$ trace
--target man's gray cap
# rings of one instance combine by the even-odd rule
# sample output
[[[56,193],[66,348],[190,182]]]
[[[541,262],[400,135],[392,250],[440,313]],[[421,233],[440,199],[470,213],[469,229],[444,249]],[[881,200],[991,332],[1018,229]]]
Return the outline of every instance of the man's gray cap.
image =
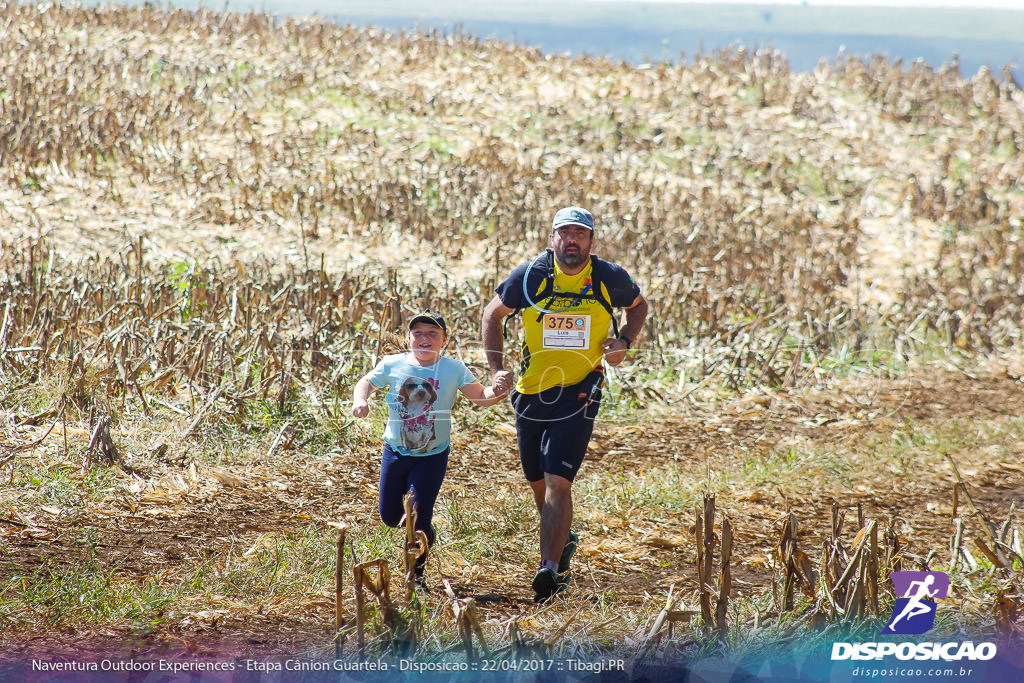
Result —
[[[577,225],[588,229],[594,231],[594,220],[592,215],[588,210],[574,206],[570,206],[559,210],[555,215],[552,224],[552,231],[558,230],[561,227],[568,225]]]

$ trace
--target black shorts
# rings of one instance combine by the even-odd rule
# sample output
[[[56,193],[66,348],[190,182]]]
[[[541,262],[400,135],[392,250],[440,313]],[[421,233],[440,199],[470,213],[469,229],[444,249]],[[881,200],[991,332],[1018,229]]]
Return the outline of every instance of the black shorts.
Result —
[[[528,482],[543,480],[545,473],[558,475],[572,481],[582,465],[600,406],[604,376],[602,367],[590,372],[582,382],[571,386],[556,386],[535,394],[512,393],[511,403],[515,411],[518,446],[523,471]]]

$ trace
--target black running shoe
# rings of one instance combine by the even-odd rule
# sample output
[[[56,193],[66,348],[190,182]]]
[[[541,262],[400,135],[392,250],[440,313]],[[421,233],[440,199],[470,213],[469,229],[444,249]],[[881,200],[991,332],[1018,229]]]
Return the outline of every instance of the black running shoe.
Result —
[[[414,587],[417,593],[429,593],[431,592],[424,578],[425,568],[425,564],[417,564],[415,571]]]
[[[540,603],[545,602],[552,598],[555,594],[565,589],[567,582],[554,571],[548,568],[540,568],[537,572],[532,582],[532,586],[534,590],[534,602]]]

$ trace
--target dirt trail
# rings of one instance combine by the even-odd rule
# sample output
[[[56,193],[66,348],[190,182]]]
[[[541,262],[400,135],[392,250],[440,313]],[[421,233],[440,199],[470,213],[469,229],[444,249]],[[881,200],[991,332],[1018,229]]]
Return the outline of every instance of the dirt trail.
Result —
[[[88,551],[103,568],[142,577],[175,571],[175,567],[219,557],[231,543],[239,553],[266,534],[296,533],[315,520],[372,517],[374,463],[368,458],[313,463],[294,460],[286,467],[252,467],[235,486],[224,486],[224,473],[201,467],[182,472],[181,480],[193,479],[185,505],[172,505],[167,492],[85,507],[47,526],[44,538],[33,536],[7,519],[0,519],[9,554],[0,560],[0,570],[28,575],[48,562],[76,562]],[[1024,393],[1019,380],[1004,374],[972,377],[957,373],[835,388],[798,398],[779,395],[769,401],[742,401],[715,415],[694,414],[635,425],[601,423],[583,475],[592,479],[660,469],[676,471],[681,481],[702,482],[709,472],[737,470],[799,442],[817,448],[870,453],[872,440],[888,440],[909,424],[937,428],[955,421],[965,425],[994,423],[1024,414]],[[718,508],[727,512],[736,530],[735,581],[738,594],[764,589],[772,583],[774,546],[783,512],[790,506],[800,520],[800,545],[814,558],[831,526],[833,500],[847,511],[846,531],[852,539],[858,503],[866,517],[884,524],[895,519],[910,562],[919,563],[933,551],[946,558],[952,529],[950,503],[954,476],[942,462],[903,475],[882,467],[875,482],[866,476],[850,485],[811,470],[788,479],[772,478],[718,491]],[[693,590],[692,511],[647,510],[643,513],[619,520],[598,517],[583,507],[577,512],[582,541],[570,600],[588,600],[613,589],[624,607],[638,606],[674,582]],[[229,617],[119,643],[117,648],[152,654],[187,641],[200,650],[275,652],[326,643],[333,608],[325,595],[295,612],[260,608],[240,622]],[[466,489],[499,502],[524,493],[511,435],[493,432],[465,435],[442,492],[442,503]],[[504,618],[535,612],[528,589],[528,560],[512,557],[471,572],[441,546],[437,555],[437,573],[449,578],[458,595],[477,597],[485,618]],[[955,456],[978,508],[996,525],[1006,519],[1012,506],[1024,507],[1024,445],[1009,443]],[[53,641],[22,634],[15,642],[0,642],[14,653],[53,652]],[[964,501],[959,513],[975,525]],[[83,535],[93,539],[88,549],[80,543]]]

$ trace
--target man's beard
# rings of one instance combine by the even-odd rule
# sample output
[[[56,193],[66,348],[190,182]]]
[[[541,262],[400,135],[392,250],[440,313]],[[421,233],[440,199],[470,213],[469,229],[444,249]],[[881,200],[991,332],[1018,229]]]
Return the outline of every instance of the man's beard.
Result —
[[[555,250],[555,255],[560,265],[573,269],[583,265],[586,261],[589,255],[587,251],[575,244],[576,249],[567,253],[567,247],[562,247]]]

